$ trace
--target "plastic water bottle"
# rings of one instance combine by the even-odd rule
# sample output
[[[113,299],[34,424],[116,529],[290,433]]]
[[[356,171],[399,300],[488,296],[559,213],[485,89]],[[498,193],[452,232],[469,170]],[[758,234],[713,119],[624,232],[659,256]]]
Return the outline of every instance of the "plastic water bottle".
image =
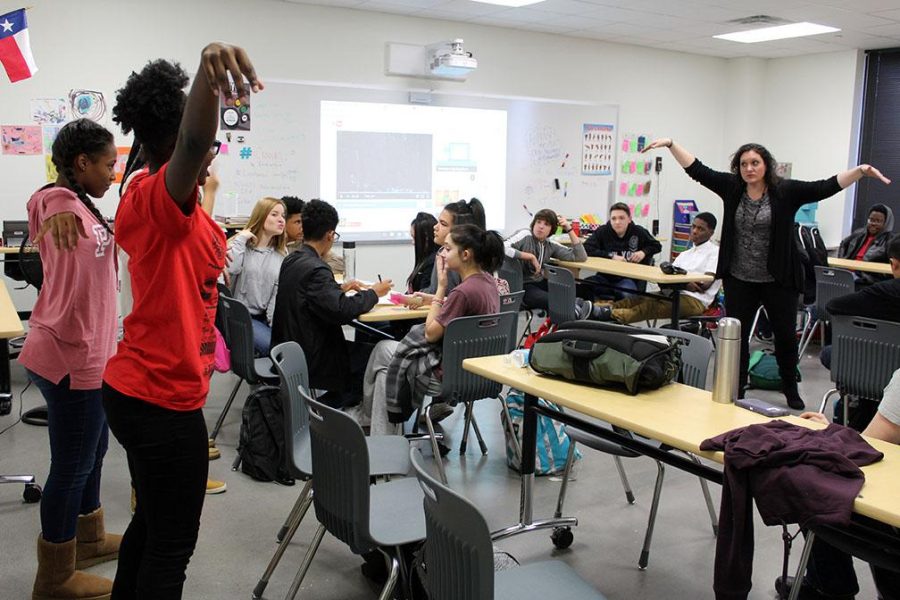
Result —
[[[739,363],[740,357],[741,327],[739,319],[726,317],[718,320],[717,334],[716,357],[712,397],[713,401],[720,403],[732,403],[737,399],[740,369]]]
[[[342,243],[342,247],[344,264],[344,281],[350,281],[356,278],[355,259],[355,241],[346,241]]]

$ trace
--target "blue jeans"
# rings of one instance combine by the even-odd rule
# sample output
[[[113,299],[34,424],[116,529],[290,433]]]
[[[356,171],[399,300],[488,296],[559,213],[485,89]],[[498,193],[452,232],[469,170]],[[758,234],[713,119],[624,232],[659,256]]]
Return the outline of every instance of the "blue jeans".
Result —
[[[100,489],[102,464],[108,445],[108,430],[100,389],[86,390],[71,390],[69,375],[55,384],[28,370],[29,377],[42,393],[48,408],[48,427],[51,457],[50,471],[43,490],[40,510],[43,539],[52,543],[65,542],[75,537],[78,514],[88,514],[100,507]]]
[[[611,275],[599,274],[599,273],[585,279],[586,282],[592,285],[595,297],[613,297],[616,301],[633,296],[632,292],[637,291],[638,287],[634,280]],[[614,285],[621,289],[613,289],[607,285]]]
[[[269,356],[272,335],[271,328],[267,323],[265,315],[253,315],[251,320],[252,324],[254,349],[258,356],[267,357]]]

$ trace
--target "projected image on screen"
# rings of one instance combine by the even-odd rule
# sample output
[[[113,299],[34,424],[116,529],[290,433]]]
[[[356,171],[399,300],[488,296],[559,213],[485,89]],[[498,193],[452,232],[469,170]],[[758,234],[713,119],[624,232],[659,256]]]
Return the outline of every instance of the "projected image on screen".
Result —
[[[321,105],[320,166],[320,197],[335,204],[341,218],[339,229],[343,239],[403,240],[409,238],[409,223],[419,211],[438,214],[446,203],[477,197],[485,204],[488,228],[502,228],[505,222],[507,115],[503,110],[355,102],[322,101]]]
[[[432,194],[432,134],[420,134],[380,132],[337,131],[336,200],[372,199],[385,200],[429,199]]]

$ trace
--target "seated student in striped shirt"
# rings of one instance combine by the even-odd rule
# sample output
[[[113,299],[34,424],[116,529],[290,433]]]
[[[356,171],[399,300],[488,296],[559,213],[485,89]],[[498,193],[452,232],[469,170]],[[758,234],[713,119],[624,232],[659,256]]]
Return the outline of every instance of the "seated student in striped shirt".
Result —
[[[518,231],[505,240],[506,256],[521,261],[524,274],[524,285],[525,295],[522,303],[529,308],[546,310],[548,306],[548,283],[542,272],[543,268],[551,258],[567,261],[582,262],[587,261],[587,254],[581,240],[575,233],[566,219],[551,209],[544,208],[536,212],[529,227]],[[570,236],[572,246],[568,247],[550,240],[550,236],[556,231],[559,226]]]

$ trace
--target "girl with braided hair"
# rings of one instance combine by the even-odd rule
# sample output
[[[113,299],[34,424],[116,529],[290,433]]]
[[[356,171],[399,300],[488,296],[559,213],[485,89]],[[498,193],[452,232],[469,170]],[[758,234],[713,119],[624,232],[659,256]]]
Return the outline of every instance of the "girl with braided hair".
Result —
[[[109,598],[112,581],[77,570],[116,558],[121,536],[105,533],[100,498],[101,469],[108,442],[108,429],[102,402],[102,373],[109,357],[115,353],[116,325],[116,281],[113,234],[91,198],[102,198],[114,180],[116,153],[112,134],[95,122],[83,118],[63,126],[52,146],[52,160],[59,174],[57,180],[35,192],[27,204],[30,231],[42,231],[35,239],[41,253],[44,279],[29,322],[29,332],[19,360],[47,402],[51,465],[41,504],[41,534],[38,538],[38,568],[33,590],[34,599],[90,599]],[[42,235],[53,227],[59,237],[64,222],[65,248]],[[70,244],[68,234],[74,234],[74,244]]]
[[[213,42],[205,48],[189,93],[183,93],[189,79],[179,65],[160,60],[149,63],[140,73],[133,73],[118,94],[112,116],[125,134],[134,133],[147,167],[132,178],[121,199],[116,218],[117,242],[127,254],[133,295],[133,309],[124,321],[124,337],[103,375],[103,402],[112,432],[125,449],[137,500],[136,509],[122,541],[112,598],[181,599],[187,566],[197,541],[208,472],[208,435],[202,412],[213,370],[214,324],[217,301],[216,281],[225,266],[225,235],[198,203],[198,185],[203,185],[216,152],[219,94],[229,103],[263,89],[243,48]]]

